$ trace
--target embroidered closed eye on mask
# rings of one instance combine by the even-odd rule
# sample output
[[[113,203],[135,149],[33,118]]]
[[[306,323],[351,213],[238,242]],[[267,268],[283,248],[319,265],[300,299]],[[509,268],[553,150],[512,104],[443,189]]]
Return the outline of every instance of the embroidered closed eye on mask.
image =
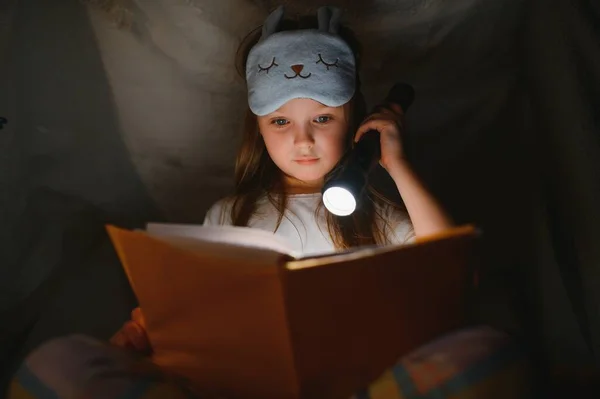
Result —
[[[276,32],[283,17],[283,7],[278,7],[267,19],[264,23],[260,40],[250,51],[246,66],[246,78],[248,86],[248,100],[251,111],[255,114],[261,116],[271,113],[292,99],[301,98],[309,98],[331,107],[341,106],[349,101],[354,95],[356,83],[356,63],[354,55],[348,44],[338,35],[340,16],[340,10],[333,7],[321,7],[318,12],[318,29],[312,29]]]

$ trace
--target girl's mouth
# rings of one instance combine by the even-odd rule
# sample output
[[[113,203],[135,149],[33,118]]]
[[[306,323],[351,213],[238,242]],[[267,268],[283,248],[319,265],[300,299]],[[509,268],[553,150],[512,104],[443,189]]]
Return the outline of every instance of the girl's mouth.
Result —
[[[309,158],[300,158],[293,161],[301,165],[310,165],[315,163],[320,159],[318,158],[311,157]]]

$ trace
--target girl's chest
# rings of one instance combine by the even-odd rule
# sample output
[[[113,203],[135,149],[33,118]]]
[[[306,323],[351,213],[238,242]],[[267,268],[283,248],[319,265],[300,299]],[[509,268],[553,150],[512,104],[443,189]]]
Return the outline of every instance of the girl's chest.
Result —
[[[287,241],[292,248],[305,256],[336,252],[328,232],[326,224],[323,218],[315,217],[314,210],[297,207],[295,210],[292,206],[286,213],[276,231],[277,221],[277,213],[272,211],[270,212],[258,212],[257,215],[250,220],[249,227],[257,228],[271,232]]]

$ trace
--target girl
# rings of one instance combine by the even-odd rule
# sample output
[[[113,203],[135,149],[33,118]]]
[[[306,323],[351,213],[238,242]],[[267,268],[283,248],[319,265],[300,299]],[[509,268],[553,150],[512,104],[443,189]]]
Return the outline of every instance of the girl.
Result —
[[[207,214],[206,224],[228,224],[266,229],[284,237],[305,253],[332,251],[359,245],[394,243],[439,232],[451,226],[449,219],[412,171],[404,156],[401,138],[402,110],[394,106],[380,107],[381,112],[372,114],[357,127],[363,116],[364,105],[359,89],[356,67],[360,56],[349,33],[338,25],[339,11],[323,7],[319,12],[318,30],[306,30],[282,20],[282,10],[278,9],[266,20],[261,36],[248,39],[251,50],[240,52],[246,67],[250,110],[247,114],[242,147],[237,159],[235,195],[214,205]],[[522,353],[517,351],[505,335],[486,327],[464,329],[417,349],[401,360],[355,397],[387,399],[411,396],[428,397],[531,397],[528,365]],[[190,398],[185,383],[179,383],[136,356],[87,338],[75,336],[50,341],[28,356],[12,382],[9,398],[53,396],[151,397]],[[320,191],[329,174],[351,144],[370,129],[379,130],[381,137],[381,164],[392,178],[406,206],[406,211],[370,188],[361,200],[361,207],[350,217],[336,217],[328,213],[321,204]],[[133,310],[132,319],[112,339],[113,344],[143,352],[151,350],[145,331],[142,313],[139,308]]]
[[[268,17],[260,32],[249,35],[238,51],[239,63],[245,66],[249,108],[246,114],[241,149],[237,157],[234,196],[217,202],[208,212],[205,221],[207,225],[221,224],[259,228],[283,237],[304,254],[317,254],[363,245],[402,243],[417,237],[435,234],[452,226],[449,218],[413,172],[404,155],[401,138],[402,108],[392,105],[379,107],[379,111],[364,119],[364,101],[359,88],[358,67],[360,53],[351,32],[339,25],[340,13],[338,9],[323,6],[318,12],[317,29],[305,29],[304,19],[297,23],[284,20],[281,6]],[[379,130],[381,138],[381,165],[391,176],[406,207],[398,206],[370,186],[359,200],[361,205],[351,216],[337,217],[327,211],[321,203],[321,188],[331,172],[351,145],[370,129]],[[136,308],[132,318],[112,339],[115,344],[144,351],[149,349],[141,312]]]

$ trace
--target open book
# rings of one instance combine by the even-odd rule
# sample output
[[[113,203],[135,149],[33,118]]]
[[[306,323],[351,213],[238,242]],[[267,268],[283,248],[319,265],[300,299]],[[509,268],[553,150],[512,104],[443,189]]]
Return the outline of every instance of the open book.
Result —
[[[472,281],[472,259],[475,229],[469,226],[453,229],[442,235],[405,246],[367,247],[325,256],[300,258],[273,234],[248,228],[149,224],[146,231],[131,231],[108,226],[108,230],[144,314],[155,363],[188,378],[195,386],[219,391],[229,398],[345,398],[367,385],[408,351],[464,324],[466,313],[466,301]]]

